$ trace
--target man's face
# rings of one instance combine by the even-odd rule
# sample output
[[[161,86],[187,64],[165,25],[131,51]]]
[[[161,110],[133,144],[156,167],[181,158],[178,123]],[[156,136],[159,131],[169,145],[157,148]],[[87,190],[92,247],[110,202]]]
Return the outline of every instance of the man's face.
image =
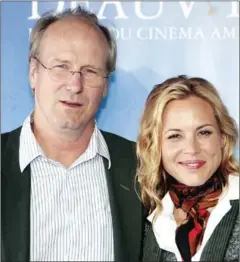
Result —
[[[38,121],[38,125],[64,131],[69,130],[83,130],[93,124],[95,115],[102,98],[106,94],[107,84],[107,80],[103,78],[95,84],[88,85],[88,82],[82,81],[84,77],[77,73],[73,74],[68,81],[59,81],[55,78],[53,78],[50,70],[44,68],[36,59],[32,59],[30,65],[30,80],[31,86],[35,93],[35,121]],[[106,76],[106,61],[108,53],[108,44],[101,32],[88,22],[82,19],[70,17],[54,23],[47,28],[40,43],[39,54],[37,58],[41,61],[43,65],[49,68],[67,68],[72,71],[80,71],[84,66],[91,70],[101,70]]]

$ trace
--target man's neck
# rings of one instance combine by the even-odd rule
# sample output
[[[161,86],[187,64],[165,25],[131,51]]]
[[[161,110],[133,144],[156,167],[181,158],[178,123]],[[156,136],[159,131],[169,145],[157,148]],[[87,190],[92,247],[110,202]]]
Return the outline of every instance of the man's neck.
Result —
[[[37,125],[37,123],[32,123],[32,129],[36,139],[47,157],[51,159],[60,163],[66,167],[69,167],[78,157],[84,153],[88,146],[94,129],[94,123],[86,127],[81,133],[76,133],[55,131],[51,129],[45,129]]]

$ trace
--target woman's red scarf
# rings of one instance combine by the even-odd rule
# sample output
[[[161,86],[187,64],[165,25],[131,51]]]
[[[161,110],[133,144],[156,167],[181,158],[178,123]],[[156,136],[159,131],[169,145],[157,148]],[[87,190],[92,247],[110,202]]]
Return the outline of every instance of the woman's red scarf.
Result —
[[[201,244],[206,226],[210,213],[207,209],[215,206],[222,191],[223,186],[225,185],[225,181],[224,177],[219,173],[221,172],[216,172],[206,183],[200,186],[193,187],[184,185],[173,178],[172,176],[168,175],[168,183],[169,191],[171,198],[174,203],[175,207],[183,210],[186,214],[186,218],[180,225],[176,230],[176,243],[181,254],[183,261],[191,261],[191,257],[197,252],[197,247]]]

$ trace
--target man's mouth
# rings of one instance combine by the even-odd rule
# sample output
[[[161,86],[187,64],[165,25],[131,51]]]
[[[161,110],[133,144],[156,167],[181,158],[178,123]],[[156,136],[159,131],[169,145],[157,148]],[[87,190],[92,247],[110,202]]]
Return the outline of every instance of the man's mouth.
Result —
[[[77,102],[65,101],[61,100],[60,102],[64,105],[72,108],[78,108],[82,107],[83,104]]]

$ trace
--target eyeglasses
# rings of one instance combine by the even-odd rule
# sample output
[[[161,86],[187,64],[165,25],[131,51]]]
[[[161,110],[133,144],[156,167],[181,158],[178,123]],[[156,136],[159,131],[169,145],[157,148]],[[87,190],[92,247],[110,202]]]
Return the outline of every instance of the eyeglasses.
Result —
[[[68,82],[75,73],[79,73],[81,77],[82,84],[87,87],[93,88],[97,88],[102,86],[108,78],[108,76],[104,75],[104,71],[100,69],[93,68],[86,66],[87,67],[82,67],[80,71],[74,71],[70,70],[69,66],[63,63],[62,64],[60,63],[51,67],[50,68],[44,65],[37,57],[33,57],[33,59],[36,59],[41,65],[44,69],[48,70],[50,77],[55,81],[64,82]]]

